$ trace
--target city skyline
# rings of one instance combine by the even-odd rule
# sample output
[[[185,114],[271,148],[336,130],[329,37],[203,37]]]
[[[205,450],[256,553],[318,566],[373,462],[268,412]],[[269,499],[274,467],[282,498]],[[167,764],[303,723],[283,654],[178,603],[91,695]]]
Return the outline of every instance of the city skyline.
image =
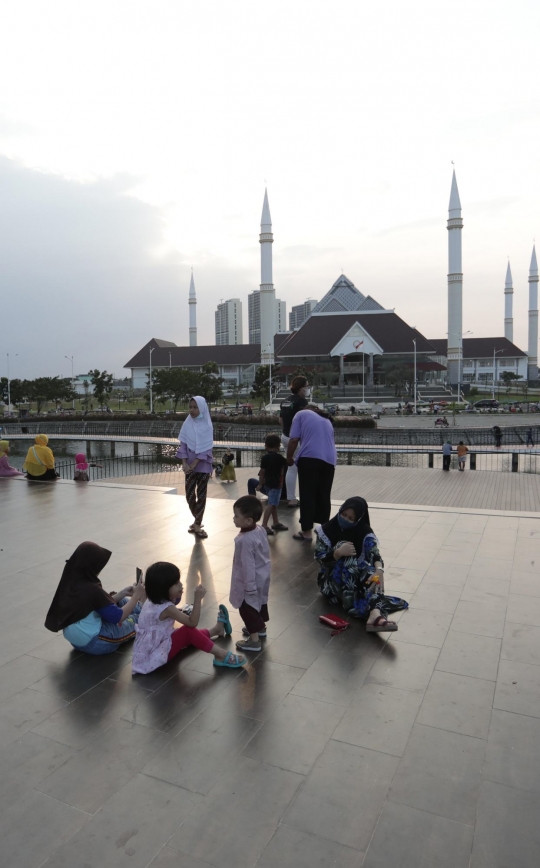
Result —
[[[198,344],[214,341],[214,313],[221,298],[240,298],[244,303],[244,332],[247,336],[247,295],[258,288],[260,276],[258,234],[261,196],[268,185],[274,229],[273,261],[276,296],[287,301],[287,313],[308,298],[322,298],[343,270],[363,294],[371,294],[429,336],[446,317],[446,215],[452,164],[455,160],[464,217],[463,252],[463,329],[478,335],[504,335],[504,288],[508,257],[512,267],[514,342],[527,350],[528,274],[533,240],[538,234],[539,160],[536,149],[539,119],[534,63],[540,11],[532,2],[454,4],[451,18],[441,17],[429,2],[389,3],[390,11],[340,1],[306,20],[310,5],[275,3],[272,16],[246,2],[235,2],[235,27],[227,10],[215,4],[211,15],[173,3],[119,5],[114,16],[108,4],[96,2],[90,20],[77,5],[53,0],[47,5],[26,1],[4,10],[0,38],[0,250],[4,313],[10,325],[0,369],[5,376],[6,352],[12,354],[11,376],[71,375],[65,356],[74,356],[77,373],[98,366],[121,376],[124,360],[152,334],[188,345],[188,292],[192,266],[197,288]],[[268,82],[261,91],[259,73],[266,62]],[[320,62],[334,49],[336,63]]]

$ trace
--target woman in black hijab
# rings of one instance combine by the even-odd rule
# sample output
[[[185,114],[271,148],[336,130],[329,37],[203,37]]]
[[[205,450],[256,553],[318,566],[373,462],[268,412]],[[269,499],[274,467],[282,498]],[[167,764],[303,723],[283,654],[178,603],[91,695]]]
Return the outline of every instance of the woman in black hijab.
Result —
[[[118,593],[109,594],[105,592],[98,577],[110,558],[112,553],[92,542],[83,542],[66,562],[61,579],[46,618],[45,627],[53,632],[63,631],[65,638],[78,650],[97,655],[114,652],[119,645],[135,636],[135,625],[138,621],[144,589],[142,584],[126,588]]]
[[[366,621],[366,632],[384,632],[397,631],[398,625],[386,617],[393,611],[408,608],[408,603],[400,598],[385,596],[384,589],[383,561],[378,548],[378,541],[371,527],[367,502],[362,497],[354,497],[346,500],[335,517],[318,529],[315,557],[319,562],[320,569],[317,581],[322,594],[333,603],[340,602],[349,615]]]

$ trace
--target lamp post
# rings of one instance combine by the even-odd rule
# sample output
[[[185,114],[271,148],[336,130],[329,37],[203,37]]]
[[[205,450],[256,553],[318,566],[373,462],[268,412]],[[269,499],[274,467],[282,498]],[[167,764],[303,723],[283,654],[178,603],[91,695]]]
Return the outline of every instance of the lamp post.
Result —
[[[493,357],[493,374],[492,393],[492,397],[495,401],[495,394],[496,372],[496,355],[504,352],[504,349],[496,350],[494,346]]]
[[[153,413],[153,401],[152,378],[152,354],[155,348],[150,346],[149,353],[149,386],[150,408],[150,413]]]
[[[73,355],[70,357],[66,355],[65,354],[65,358],[69,361],[71,361],[71,383],[73,391],[74,391],[74,359]],[[74,410],[75,408],[75,397],[73,397],[72,402],[72,406]]]

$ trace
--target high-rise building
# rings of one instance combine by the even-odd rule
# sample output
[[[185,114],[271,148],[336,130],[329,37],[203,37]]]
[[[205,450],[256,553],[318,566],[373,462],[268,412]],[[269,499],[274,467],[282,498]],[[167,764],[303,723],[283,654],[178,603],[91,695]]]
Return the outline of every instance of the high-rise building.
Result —
[[[220,303],[215,313],[215,341],[216,345],[234,345],[243,343],[242,310],[242,304],[239,298],[235,298]]]
[[[260,344],[260,291],[256,290],[248,295],[248,322],[249,344]]]
[[[300,305],[293,306],[289,315],[289,330],[293,331],[293,330],[297,329],[307,320],[311,313],[318,303],[316,299],[309,299]]]
[[[275,305],[276,303],[276,333],[282,333],[287,332],[286,302],[276,298]]]

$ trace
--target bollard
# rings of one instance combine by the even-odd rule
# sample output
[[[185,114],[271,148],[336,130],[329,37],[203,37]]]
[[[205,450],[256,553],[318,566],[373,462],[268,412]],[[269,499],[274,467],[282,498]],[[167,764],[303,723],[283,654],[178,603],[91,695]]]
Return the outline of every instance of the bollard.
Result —
[[[238,468],[242,466],[241,459],[241,451],[242,450],[238,449],[236,451],[236,465]]]
[[[434,466],[434,457],[433,452],[429,452],[431,453],[428,453],[428,466],[429,468],[433,468]]]
[[[470,470],[476,470],[476,454],[471,452],[472,453],[469,453],[470,457],[470,461],[469,466]]]
[[[519,470],[519,453],[512,453],[512,460],[511,471],[517,473]]]
[[[391,464],[392,453],[387,452],[386,455],[386,466],[390,468]]]

